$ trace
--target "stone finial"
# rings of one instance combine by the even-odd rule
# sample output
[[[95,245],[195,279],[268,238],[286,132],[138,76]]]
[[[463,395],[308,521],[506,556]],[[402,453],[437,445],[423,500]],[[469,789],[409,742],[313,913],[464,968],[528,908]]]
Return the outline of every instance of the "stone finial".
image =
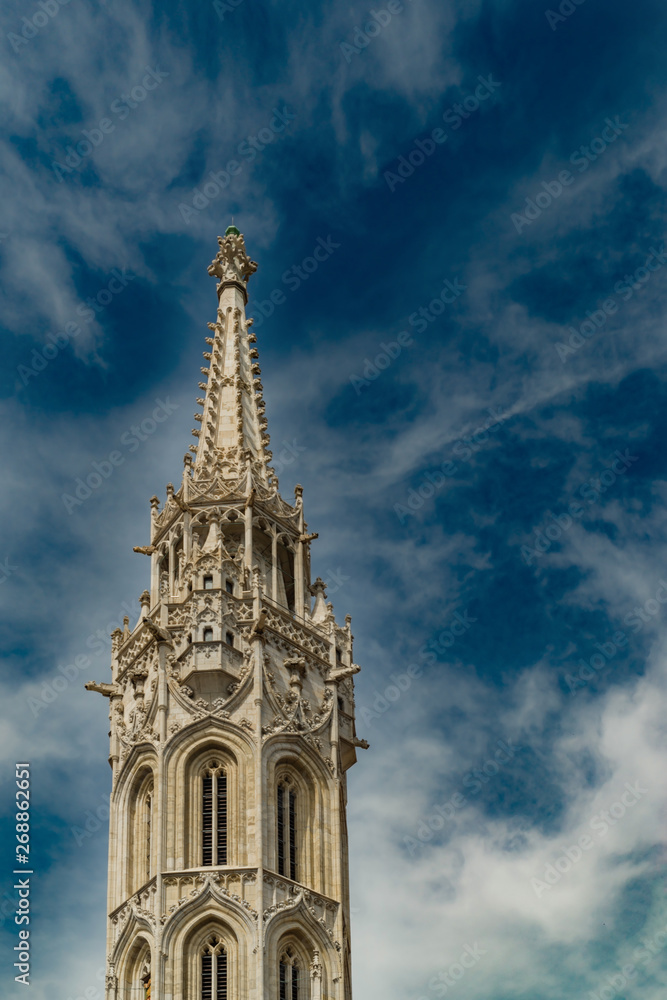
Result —
[[[139,599],[139,601],[141,608],[141,618],[144,619],[147,617],[150,607],[150,593],[148,590],[144,590]]]
[[[123,634],[120,628],[116,627],[111,634],[112,646],[112,652],[115,654],[120,646],[123,638]]]
[[[219,249],[214,259],[207,269],[209,275],[217,277],[221,286],[229,282],[240,284],[245,290],[249,278],[257,269],[258,264],[247,256],[243,235],[234,227],[228,227],[224,237],[218,237]]]
[[[316,623],[322,622],[326,619],[327,613],[325,600],[326,596],[326,584],[319,576],[310,587],[310,593],[315,596],[315,603],[311,617],[312,621]]]

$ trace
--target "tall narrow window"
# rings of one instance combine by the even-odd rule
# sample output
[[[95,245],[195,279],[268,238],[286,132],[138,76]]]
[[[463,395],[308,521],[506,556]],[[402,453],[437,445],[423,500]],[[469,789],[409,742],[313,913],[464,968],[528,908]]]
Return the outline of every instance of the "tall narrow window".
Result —
[[[277,791],[277,850],[278,872],[294,880],[297,878],[297,796],[290,784],[289,778],[285,778],[279,783]]]
[[[206,774],[203,779],[202,827],[202,838],[203,854],[202,861],[203,865],[213,865],[213,776],[210,774]]]
[[[227,954],[223,944],[218,937],[214,936],[205,944],[201,957],[201,987],[200,1000],[227,1000],[228,994],[228,981]]]
[[[228,818],[227,795],[227,776],[225,770],[216,761],[212,761],[203,776],[202,781],[202,862],[203,866],[216,865],[226,865],[228,840],[227,834]]]
[[[217,864],[222,865],[227,864],[227,777],[225,771],[221,771],[217,773],[216,786],[217,810]]]
[[[151,877],[152,843],[152,833],[153,791],[151,787],[146,797],[145,804],[145,860],[144,869],[145,881],[148,881]]]
[[[211,953],[205,953],[202,957],[201,995],[201,1000],[213,1000],[213,957]]]
[[[279,1000],[306,1000],[309,994],[307,974],[302,973],[299,959],[294,948],[290,944],[281,955],[279,966]]]
[[[290,789],[289,796],[289,846],[290,868],[290,878],[295,881],[297,877],[296,854],[296,794]]]
[[[280,875],[285,875],[285,852],[284,829],[284,788],[279,784],[277,792],[277,839],[278,871]]]

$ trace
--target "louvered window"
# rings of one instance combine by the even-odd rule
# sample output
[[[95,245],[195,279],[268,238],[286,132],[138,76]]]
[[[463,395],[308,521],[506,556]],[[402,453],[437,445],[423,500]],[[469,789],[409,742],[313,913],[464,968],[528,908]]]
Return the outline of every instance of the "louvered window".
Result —
[[[278,1000],[307,1000],[309,993],[309,982],[308,973],[302,971],[299,959],[294,948],[290,945],[286,948],[281,957],[279,965],[279,995]]]
[[[213,936],[204,947],[201,957],[201,987],[200,1000],[228,1000],[228,978],[227,953],[221,941],[218,937]]]
[[[285,853],[284,830],[284,788],[279,784],[277,792],[277,835],[278,871],[280,875],[285,875]]]
[[[296,796],[294,792],[290,790],[289,797],[289,844],[290,872],[290,878],[296,880],[297,876],[296,855]]]
[[[228,815],[227,776],[225,770],[214,761],[209,766],[202,779],[202,865],[227,865],[228,831]]]
[[[152,818],[153,794],[152,790],[146,795],[145,810],[145,880],[149,880],[151,876],[152,842]]]
[[[297,794],[290,785],[289,779],[285,779],[278,785],[277,794],[277,850],[278,872],[294,880],[297,880]]]

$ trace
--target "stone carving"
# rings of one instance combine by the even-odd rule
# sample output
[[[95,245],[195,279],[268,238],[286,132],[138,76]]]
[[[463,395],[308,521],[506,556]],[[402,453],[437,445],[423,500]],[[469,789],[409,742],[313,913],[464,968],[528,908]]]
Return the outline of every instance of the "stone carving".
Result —
[[[142,594],[140,619],[131,632],[128,619],[112,634],[112,672],[107,684],[90,681],[86,687],[109,698],[113,779],[110,868],[108,1000],[128,984],[146,985],[149,963],[134,937],[148,940],[152,952],[153,993],[167,983],[186,985],[195,959],[187,950],[186,921],[198,926],[203,915],[235,930],[237,945],[230,949],[230,979],[240,997],[251,991],[267,996],[278,958],[261,932],[275,919],[303,917],[304,945],[310,956],[302,966],[313,1000],[349,995],[348,966],[339,955],[349,955],[345,846],[331,803],[345,813],[342,771],[354,757],[331,746],[331,727],[338,696],[345,698],[340,716],[340,748],[365,745],[356,735],[350,621],[338,626],[321,579],[310,588],[310,543],[317,537],[304,520],[303,489],[296,486],[293,504],[280,497],[271,453],[258,352],[245,315],[246,284],[257,266],[248,256],[240,232],[230,226],[208,271],[218,282],[218,312],[207,341],[194,443],[184,460],[182,483],[167,486],[163,508],[156,496],[151,500],[150,539],[135,551],[151,556],[150,592]],[[297,827],[296,869],[287,839],[289,877],[268,871],[264,865],[278,865],[278,802],[283,803],[282,830]],[[219,823],[227,822],[227,852],[220,861]],[[214,861],[209,858],[202,833],[212,829]],[[267,980],[257,983],[261,951]],[[315,596],[313,617],[306,611],[309,592]],[[318,872],[317,893],[309,879]],[[260,839],[266,852],[258,858]]]
[[[244,240],[240,233],[231,233],[223,238],[218,237],[219,250],[207,270],[209,275],[217,277],[221,284],[228,281],[239,283],[245,288],[251,275],[256,272],[258,265],[247,256]]]

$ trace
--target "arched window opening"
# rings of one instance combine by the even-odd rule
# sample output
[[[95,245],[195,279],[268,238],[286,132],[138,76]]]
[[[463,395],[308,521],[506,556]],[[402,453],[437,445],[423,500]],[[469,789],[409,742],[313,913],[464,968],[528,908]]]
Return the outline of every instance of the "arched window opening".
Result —
[[[202,776],[202,862],[203,866],[216,865],[227,865],[227,773],[217,761],[211,761]]]
[[[150,880],[155,873],[156,867],[155,834],[155,799],[153,770],[147,767],[142,767],[135,777],[131,793],[129,813],[124,837],[125,841],[123,849],[123,878],[127,895],[134,893]],[[139,975],[139,970],[135,970],[135,986]]]
[[[144,848],[145,852],[144,865],[144,880],[147,881],[151,878],[152,870],[152,858],[153,854],[152,847],[153,825],[153,786],[151,785],[146,795],[144,806]]]
[[[228,631],[227,633],[226,631],[226,636],[225,640],[226,644],[232,647],[234,647],[234,637],[233,633]]]
[[[228,979],[227,958],[226,950],[220,938],[214,935],[205,943],[201,956],[201,990],[200,994],[201,1000],[227,1000]]]
[[[299,958],[294,950],[290,945],[281,955],[279,966],[279,1000],[308,1000],[309,994],[309,973],[303,969]]]
[[[213,575],[205,575],[203,578],[203,586],[205,590],[213,590]]]
[[[233,582],[228,577],[225,582],[226,592],[229,594],[233,595],[234,590],[233,586]]]
[[[285,777],[280,781],[277,791],[277,842],[278,870],[279,874],[289,877],[293,880],[297,880],[297,796],[289,777]]]
[[[209,627],[205,627],[203,631],[203,642],[213,642],[213,629]]]

